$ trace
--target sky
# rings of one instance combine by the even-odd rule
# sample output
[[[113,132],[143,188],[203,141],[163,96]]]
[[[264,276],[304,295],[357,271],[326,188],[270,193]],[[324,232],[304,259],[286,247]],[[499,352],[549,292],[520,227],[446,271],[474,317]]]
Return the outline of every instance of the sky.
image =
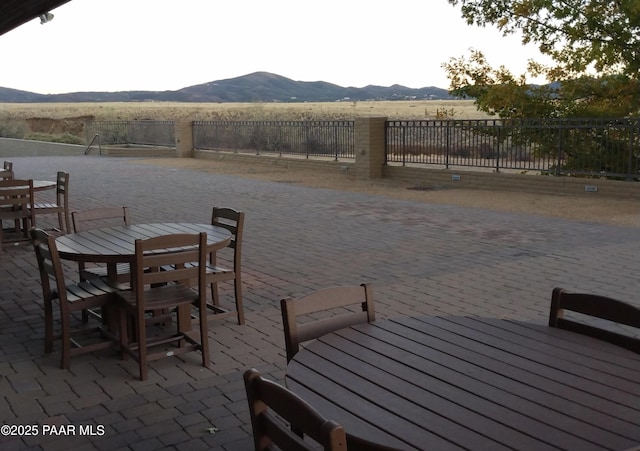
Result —
[[[457,9],[444,0],[326,0],[319,2],[291,0],[73,0],[52,11],[55,19],[43,25],[37,18],[0,36],[1,67],[0,86],[43,94],[89,91],[174,90],[198,84],[241,76],[258,71],[270,72],[298,81],[324,81],[347,87],[404,85],[413,88],[434,86],[447,89],[449,82],[441,64],[468,54],[471,48],[483,51],[492,67],[503,65],[517,74],[524,73],[528,59],[540,57],[534,46],[523,47],[518,36],[503,37],[495,28],[468,26]]]

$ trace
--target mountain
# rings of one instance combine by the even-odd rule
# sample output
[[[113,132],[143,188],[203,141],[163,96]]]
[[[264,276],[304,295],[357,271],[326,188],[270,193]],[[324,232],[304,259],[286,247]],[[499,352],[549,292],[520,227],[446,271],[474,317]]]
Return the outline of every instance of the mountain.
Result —
[[[205,83],[184,88],[174,91],[134,91],[112,92],[81,92],[46,95],[0,87],[0,103],[96,102],[163,101],[190,102],[306,102],[377,100],[405,100],[452,99],[447,90],[435,87],[426,87],[417,89],[396,85],[386,87],[370,85],[362,88],[343,87],[323,81],[311,82],[295,81],[279,75],[265,72],[257,72],[243,76]]]
[[[0,87],[0,102],[7,103],[24,103],[41,102],[45,101],[46,96],[25,91],[18,90],[7,88]]]

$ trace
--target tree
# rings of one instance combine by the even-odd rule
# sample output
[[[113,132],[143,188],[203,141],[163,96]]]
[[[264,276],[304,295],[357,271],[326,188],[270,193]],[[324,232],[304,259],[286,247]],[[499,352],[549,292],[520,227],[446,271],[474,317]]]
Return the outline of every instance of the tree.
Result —
[[[454,6],[460,5],[463,18],[471,25],[485,26],[494,25],[505,35],[521,32],[523,44],[536,43],[542,54],[549,56],[553,63],[547,66],[530,60],[528,71],[532,76],[544,75],[550,83],[541,87],[527,84],[526,73],[516,77],[505,67],[491,68],[481,51],[472,49],[470,57],[453,58],[443,65],[451,82],[450,90],[455,95],[475,98],[478,109],[504,117],[603,117],[635,115],[640,112],[640,0],[447,0]]]

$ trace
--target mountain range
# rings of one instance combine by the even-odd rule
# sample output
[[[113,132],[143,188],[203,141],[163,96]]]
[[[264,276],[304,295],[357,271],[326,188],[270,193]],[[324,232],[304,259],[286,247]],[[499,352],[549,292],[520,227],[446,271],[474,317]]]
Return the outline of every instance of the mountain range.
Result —
[[[338,101],[390,100],[415,100],[452,99],[447,90],[435,87],[413,88],[397,85],[386,87],[370,85],[362,88],[350,87],[343,87],[323,81],[311,82],[296,81],[282,76],[266,72],[257,72],[242,76],[200,84],[173,91],[131,91],[109,92],[78,92],[59,94],[42,94],[0,87],[0,103],[110,102],[170,101],[179,102],[315,102]]]

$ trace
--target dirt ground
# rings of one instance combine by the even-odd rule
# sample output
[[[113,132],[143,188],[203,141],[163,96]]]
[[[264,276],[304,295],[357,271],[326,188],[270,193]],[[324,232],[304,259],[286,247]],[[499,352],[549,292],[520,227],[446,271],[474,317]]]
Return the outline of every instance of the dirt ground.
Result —
[[[140,160],[145,163],[180,168],[185,168],[220,174],[232,175],[254,179],[286,183],[294,183],[306,186],[367,193],[396,199],[490,209],[498,211],[521,212],[553,217],[567,218],[585,221],[640,228],[640,201],[631,199],[618,199],[590,196],[546,195],[500,191],[472,190],[458,188],[429,191],[415,190],[406,182],[386,179],[364,181],[355,179],[352,172],[331,172],[319,170],[305,170],[264,165],[251,165],[236,162],[212,160],[171,158],[161,159]]]

